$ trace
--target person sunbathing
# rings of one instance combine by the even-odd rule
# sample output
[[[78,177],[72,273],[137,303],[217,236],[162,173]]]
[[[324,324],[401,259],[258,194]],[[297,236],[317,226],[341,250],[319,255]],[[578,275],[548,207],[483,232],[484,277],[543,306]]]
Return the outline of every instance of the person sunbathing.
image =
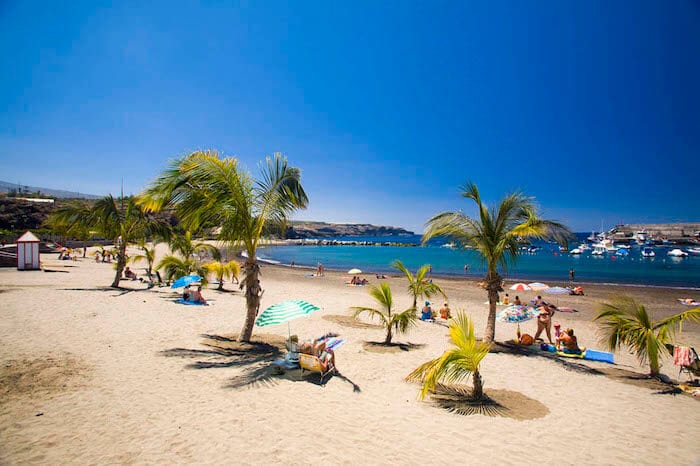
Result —
[[[196,303],[203,304],[201,305],[206,305],[207,303],[206,299],[203,297],[201,292],[202,288],[201,286],[198,286],[197,290],[193,291],[191,296],[191,300]]]
[[[516,295],[514,300],[513,304],[518,306],[522,305],[522,301],[520,299],[518,295]]]
[[[299,352],[305,354],[316,356],[319,360],[323,372],[325,372],[330,368],[335,369],[335,358],[334,351],[331,349],[326,347],[326,338],[321,339],[321,340],[313,342],[309,341],[302,343],[299,347]]]
[[[124,271],[124,277],[127,279],[133,280],[137,280],[137,275],[127,266],[125,270]]]
[[[568,328],[560,335],[559,340],[561,346],[564,346],[560,350],[567,354],[581,354],[581,350],[577,343],[577,338],[574,334],[574,329]]]

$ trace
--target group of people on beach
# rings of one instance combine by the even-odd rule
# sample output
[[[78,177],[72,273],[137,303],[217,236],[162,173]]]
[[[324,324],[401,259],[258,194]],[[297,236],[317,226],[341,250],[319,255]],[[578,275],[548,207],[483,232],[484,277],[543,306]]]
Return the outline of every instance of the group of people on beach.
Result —
[[[432,310],[430,301],[425,301],[425,304],[421,311],[421,320],[426,321],[430,321],[434,322],[436,320],[437,316],[436,312]],[[447,320],[451,318],[451,311],[448,305],[448,303],[444,303],[443,307],[440,308],[439,313],[440,319]]]
[[[353,276],[350,282],[351,285],[365,285],[369,283],[367,279],[363,278],[362,279],[358,276]]]
[[[201,293],[202,289],[201,285],[198,285],[196,289],[192,289],[191,285],[187,285],[184,289],[182,299],[185,301],[205,305],[208,303]]]
[[[534,307],[539,311],[537,317],[537,329],[534,337],[534,341],[538,341],[543,331],[545,332],[549,343],[555,345],[556,350],[569,354],[581,354],[581,349],[579,348],[577,339],[572,328],[568,328],[561,332],[561,325],[557,323],[552,324],[552,319],[557,310],[557,306],[545,302],[539,294],[534,302]],[[554,342],[552,339],[551,330],[553,324],[555,332]]]

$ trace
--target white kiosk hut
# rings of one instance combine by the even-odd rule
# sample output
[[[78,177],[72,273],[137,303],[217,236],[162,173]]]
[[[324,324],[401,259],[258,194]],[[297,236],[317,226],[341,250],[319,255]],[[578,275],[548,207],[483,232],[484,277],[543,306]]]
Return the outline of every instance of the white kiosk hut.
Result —
[[[40,259],[39,246],[40,240],[33,234],[29,230],[17,240],[17,270],[36,270],[40,269]]]

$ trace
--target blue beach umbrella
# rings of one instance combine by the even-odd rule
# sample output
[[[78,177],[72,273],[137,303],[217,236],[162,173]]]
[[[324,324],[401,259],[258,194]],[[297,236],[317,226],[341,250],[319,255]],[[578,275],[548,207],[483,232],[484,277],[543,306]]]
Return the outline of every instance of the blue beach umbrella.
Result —
[[[171,288],[178,288],[187,286],[192,284],[201,282],[202,277],[195,275],[187,275],[175,280],[171,286]]]

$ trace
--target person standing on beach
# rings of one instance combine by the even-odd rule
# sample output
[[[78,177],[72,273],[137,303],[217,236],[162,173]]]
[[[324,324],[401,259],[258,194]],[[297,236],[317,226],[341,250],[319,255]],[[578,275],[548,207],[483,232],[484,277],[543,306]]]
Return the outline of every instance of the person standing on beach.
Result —
[[[572,283],[574,281],[575,273],[574,269],[572,267],[569,271],[569,278]]]
[[[469,269],[469,265],[467,264],[464,265],[464,270],[465,274],[467,274]]]

